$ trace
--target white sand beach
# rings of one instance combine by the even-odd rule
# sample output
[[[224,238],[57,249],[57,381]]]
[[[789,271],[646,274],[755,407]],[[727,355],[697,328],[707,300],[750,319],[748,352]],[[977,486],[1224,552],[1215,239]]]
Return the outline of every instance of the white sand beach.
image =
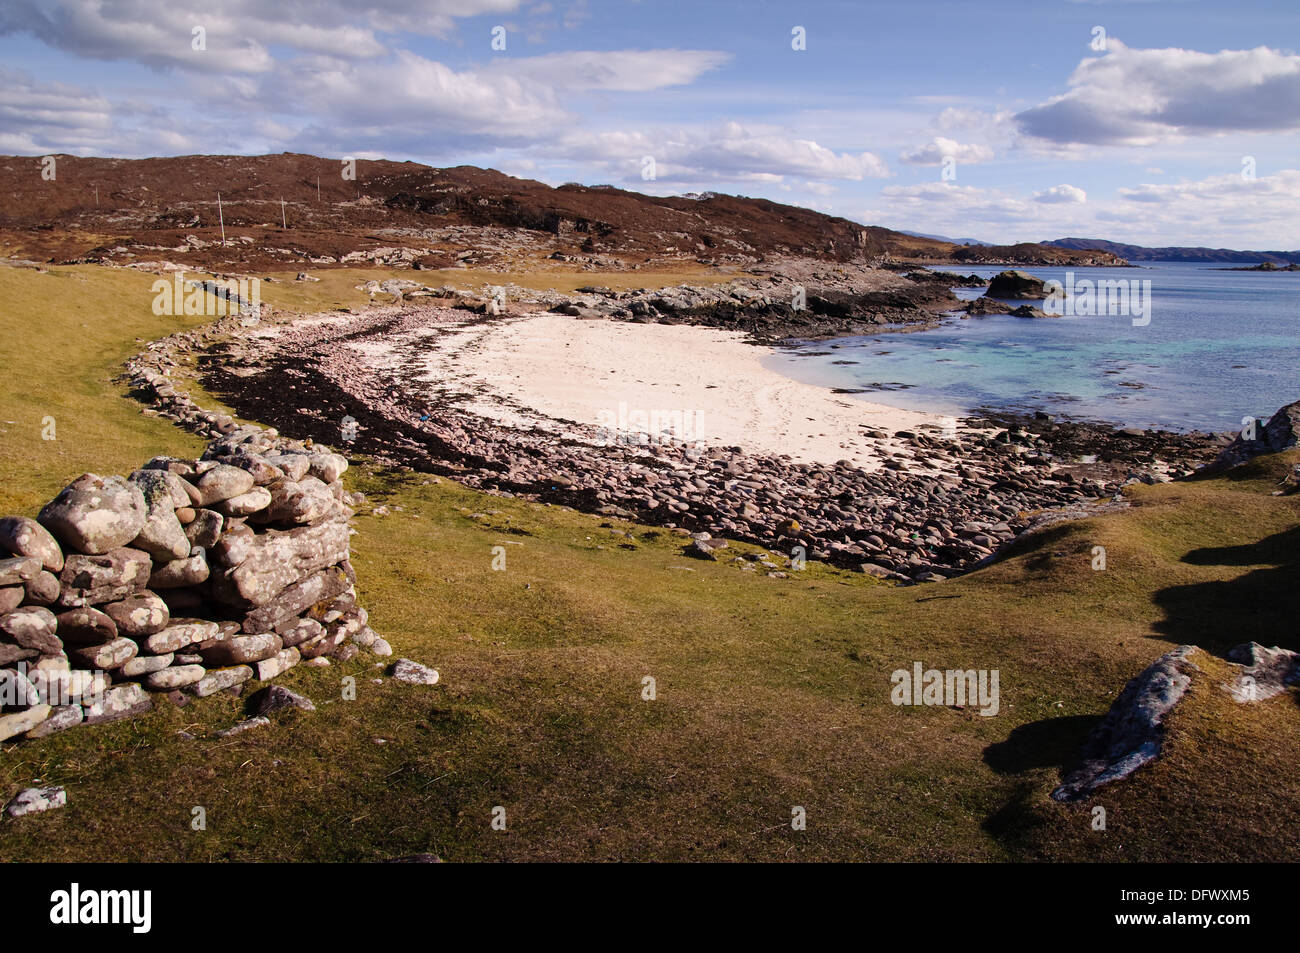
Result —
[[[949,418],[869,402],[786,378],[761,364],[770,349],[748,344],[741,333],[683,325],[638,324],[541,314],[481,324],[442,336],[426,356],[424,379],[437,388],[478,393],[468,409],[508,425],[537,425],[538,417],[622,429],[652,429],[646,423],[671,421],[675,437],[682,420],[687,437],[711,445],[741,447],[745,452],[788,456],[801,462],[830,464],[845,459],[867,470],[879,466],[881,441],[864,436],[864,428],[894,431],[944,424]]]

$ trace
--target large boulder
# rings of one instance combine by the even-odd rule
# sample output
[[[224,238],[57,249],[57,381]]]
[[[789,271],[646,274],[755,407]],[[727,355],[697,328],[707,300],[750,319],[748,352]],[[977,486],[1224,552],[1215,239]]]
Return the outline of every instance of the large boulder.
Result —
[[[143,494],[137,486],[118,476],[103,477],[87,472],[76,479],[40,511],[38,520],[65,548],[90,555],[103,554],[129,543],[139,535],[146,522],[147,510]]]
[[[76,647],[97,646],[106,644],[118,638],[119,634],[115,620],[105,613],[92,607],[84,606],[65,611],[57,616],[57,628],[59,636],[66,645]]]
[[[214,582],[214,595],[232,604],[242,603],[251,607],[263,606],[292,584],[311,574],[348,559],[350,540],[349,527],[344,523],[324,523],[282,533],[271,532],[254,538],[249,545],[249,553],[236,568],[219,576]]]
[[[1200,650],[1190,645],[1183,645],[1161,657],[1127,684],[1106,715],[1085,740],[1080,763],[1050,795],[1057,801],[1077,801],[1086,797],[1102,785],[1125,778],[1160,755],[1164,737],[1163,720],[1183,698],[1191,684],[1192,675],[1201,670],[1190,657]]]
[[[60,576],[62,589],[58,604],[65,608],[99,604],[122,599],[143,588],[149,580],[152,567],[152,558],[143,551],[122,546],[97,555],[69,555]]]
[[[1267,422],[1256,421],[1252,440],[1247,438],[1251,436],[1246,427],[1221,454],[1215,464],[1216,468],[1235,465],[1262,454],[1281,452],[1296,447],[1300,440],[1300,400],[1280,408]]]
[[[117,602],[102,606],[102,612],[112,619],[123,636],[137,640],[154,634],[163,630],[169,623],[170,613],[166,603],[155,593],[145,590]]]
[[[245,615],[242,626],[245,633],[258,633],[272,630],[282,622],[300,614],[310,606],[339,595],[351,585],[346,573],[339,567],[333,566],[309,576],[287,587],[268,602]]]
[[[225,464],[218,464],[199,476],[196,484],[201,496],[200,505],[207,507],[221,501],[238,497],[251,491],[255,484],[254,475],[247,470]]]
[[[118,687],[111,688],[92,704],[85,706],[85,724],[90,725],[105,723],[133,717],[148,711],[152,708],[152,701],[142,687],[138,684],[131,683]]]
[[[57,655],[63,651],[63,642],[56,634],[57,620],[53,613],[42,607],[22,607],[0,617],[0,637],[9,643],[36,650],[40,655]]]
[[[1044,281],[1021,270],[1009,270],[1000,273],[992,278],[985,293],[988,298],[1007,300],[1028,299],[1045,299]]]
[[[149,553],[155,560],[166,561],[186,557],[190,551],[190,543],[176,514],[177,505],[176,496],[168,478],[181,482],[178,477],[161,470],[140,470],[132,475],[131,482],[139,487],[145,501],[147,514],[144,526],[137,537],[132,541],[132,546]],[[190,502],[186,496],[179,505],[188,506]]]
[[[11,516],[0,519],[0,551],[6,551],[14,556],[31,557],[41,560],[43,568],[48,571],[57,573],[63,568],[64,556],[55,538],[35,520],[20,516]]]

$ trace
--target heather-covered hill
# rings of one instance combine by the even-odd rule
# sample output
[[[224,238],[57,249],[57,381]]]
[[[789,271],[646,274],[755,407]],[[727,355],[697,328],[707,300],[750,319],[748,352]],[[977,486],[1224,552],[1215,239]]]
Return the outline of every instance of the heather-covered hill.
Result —
[[[169,258],[167,252],[184,251],[187,264],[253,269],[300,262],[318,266],[338,263],[345,255],[399,245],[420,247],[399,263],[444,266],[467,254],[486,265],[514,254],[590,257],[595,265],[681,258],[742,266],[775,254],[872,263],[887,258],[939,261],[1100,264],[1119,263],[1107,253],[1053,249],[1038,245],[963,247],[759,199],[709,193],[694,197],[658,197],[608,186],[550,185],[469,166],[438,169],[411,162],[360,160],[349,178],[341,160],[289,153],[264,156],[189,156],[135,160],[54,156],[51,178],[41,157],[0,157],[0,254],[41,260],[127,263]]]

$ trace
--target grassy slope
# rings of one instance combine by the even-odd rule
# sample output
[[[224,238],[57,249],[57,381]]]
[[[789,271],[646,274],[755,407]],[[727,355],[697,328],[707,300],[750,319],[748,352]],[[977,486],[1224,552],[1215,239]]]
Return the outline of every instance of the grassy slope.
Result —
[[[149,718],[74,732],[0,752],[0,797],[39,780],[69,786],[67,809],[0,825],[0,859],[370,859],[431,850],[448,859],[1297,859],[1294,831],[1300,811],[1292,754],[1300,743],[1300,711],[1292,694],[1242,709],[1201,681],[1173,719],[1166,760],[1102,794],[1110,830],[1091,832],[1087,809],[1056,806],[1045,795],[1121,684],[1171,645],[1190,640],[1218,651],[1247,638],[1296,647],[1295,555],[1300,499],[1269,496],[1286,460],[1259,461],[1224,479],[1135,490],[1135,510],[1056,528],[1009,560],[952,583],[899,589],[817,566],[783,580],[683,558],[673,537],[552,507],[491,497],[418,475],[355,467],[347,479],[392,515],[358,517],[355,556],[363,605],[399,653],[435,665],[444,678],[434,689],[391,683],[368,656],[327,670],[296,669],[281,680],[317,700],[317,714],[284,716],[273,728],[223,741],[179,739],[179,728],[202,736],[235,721],[241,702],[225,695],[177,709],[164,700]],[[0,432],[0,511],[28,513],[84,468],[127,472],[152,453],[195,453],[199,442],[160,422],[145,419],[109,380],[136,340],[165,334],[178,320],[149,315],[146,277],[92,268],[56,269],[52,275],[0,268],[0,293],[9,304],[0,339],[0,418],[19,421]],[[889,703],[889,673],[916,660],[937,668],[999,668],[1003,711],[995,718],[941,708],[896,708]],[[265,298],[288,307],[356,306],[354,274],[317,285],[265,286]],[[39,418],[49,412],[60,420],[55,447],[39,440]],[[1091,546],[1107,546],[1108,570],[1091,571]],[[190,831],[191,807],[207,808],[208,831]],[[807,808],[808,830],[790,830],[791,806]],[[493,806],[507,807],[508,831],[489,829]],[[341,700],[342,676],[357,678],[358,701]],[[507,548],[507,571],[491,570],[494,545]],[[643,676],[657,679],[657,700],[641,700]]]

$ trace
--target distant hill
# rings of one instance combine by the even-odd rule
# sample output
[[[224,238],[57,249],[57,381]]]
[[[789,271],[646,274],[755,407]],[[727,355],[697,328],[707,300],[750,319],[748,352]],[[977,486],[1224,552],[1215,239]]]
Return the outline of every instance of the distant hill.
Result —
[[[470,166],[439,169],[412,162],[361,159],[348,169],[337,159],[286,153],[260,156],[185,156],[132,160],[54,155],[54,175],[45,177],[41,157],[0,155],[0,253],[40,260],[128,261],[162,259],[184,250],[187,262],[250,268],[301,262],[342,264],[342,256],[415,240],[430,230],[467,227],[528,232],[529,247],[560,255],[616,258],[626,262],[674,259],[743,266],[775,254],[848,262],[982,260],[1019,263],[1110,263],[1106,253],[1024,245],[1011,252],[917,237],[763,199],[706,192],[690,197],[652,196],[607,185],[550,185]],[[508,241],[500,235],[479,262],[509,259]],[[445,239],[442,255],[456,256],[469,237]]]
[[[971,245],[980,246],[991,246],[993,243],[971,238],[951,238],[945,236],[921,233],[904,229],[896,229],[902,234],[914,237],[925,238],[961,246],[967,246]]]
[[[1198,247],[1147,247],[1096,239],[1064,238],[1045,242],[1041,244],[1067,249],[1106,251],[1131,261],[1166,261],[1252,264],[1266,262],[1281,264],[1300,263],[1300,251],[1244,251]]]

